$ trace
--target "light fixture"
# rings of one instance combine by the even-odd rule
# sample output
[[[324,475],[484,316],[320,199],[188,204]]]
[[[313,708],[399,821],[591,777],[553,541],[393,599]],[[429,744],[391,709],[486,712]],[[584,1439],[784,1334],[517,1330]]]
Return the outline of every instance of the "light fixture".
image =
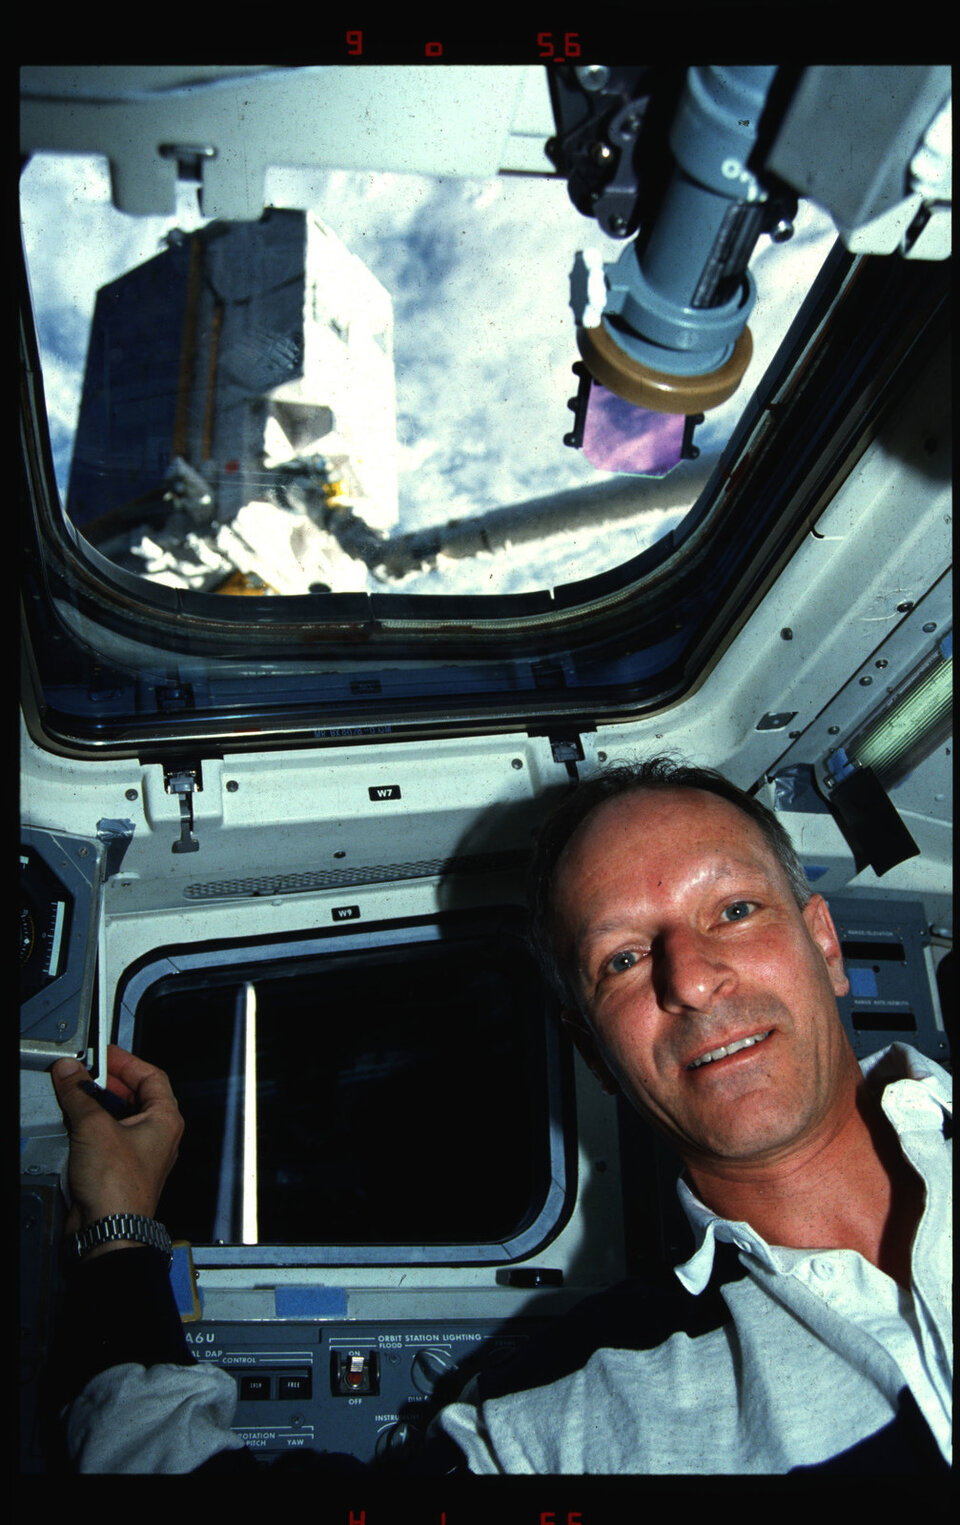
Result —
[[[882,704],[827,760],[827,767],[835,783],[839,783],[857,769],[870,767],[885,789],[899,782],[952,733],[952,630],[903,682],[893,689]]]

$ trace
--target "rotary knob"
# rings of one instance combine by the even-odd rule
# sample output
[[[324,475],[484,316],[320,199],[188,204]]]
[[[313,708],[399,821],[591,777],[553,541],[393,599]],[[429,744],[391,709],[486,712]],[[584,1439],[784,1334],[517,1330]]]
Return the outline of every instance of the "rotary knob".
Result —
[[[451,1354],[446,1350],[425,1348],[418,1351],[412,1363],[412,1379],[419,1391],[427,1395],[432,1395],[438,1382],[455,1368],[455,1363]]]
[[[406,1420],[401,1420],[384,1428],[378,1435],[375,1446],[375,1455],[382,1461],[405,1458],[416,1451],[422,1438],[421,1433],[418,1428]]]

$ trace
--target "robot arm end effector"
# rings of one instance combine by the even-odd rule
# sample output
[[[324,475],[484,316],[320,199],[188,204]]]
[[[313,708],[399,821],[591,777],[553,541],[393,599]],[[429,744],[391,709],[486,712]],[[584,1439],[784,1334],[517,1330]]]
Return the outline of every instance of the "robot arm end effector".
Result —
[[[577,176],[577,158],[586,151],[594,165],[604,166],[607,138],[620,156],[612,178],[621,196],[631,188],[627,162],[651,155],[660,137],[659,168],[642,185],[634,178],[634,209],[607,211],[610,195],[587,189],[586,202],[608,232],[617,237],[639,224],[639,231],[618,260],[605,268],[606,299],[600,323],[578,326],[578,347],[589,372],[599,383],[633,405],[655,412],[691,415],[717,407],[735,391],[749,363],[753,346],[747,324],[757,294],[747,264],[762,231],[787,238],[797,199],[768,193],[750,167],[769,93],[778,71],[774,66],[696,67],[685,72],[667,132],[670,170],[664,184],[663,106],[642,93],[662,85],[651,70],[633,71],[635,80],[613,77],[617,71],[601,71],[615,106],[595,143],[585,147],[589,132],[566,133],[564,170]],[[570,191],[583,195],[583,172]],[[639,88],[640,99],[619,104]],[[595,88],[591,103],[603,104]]]
[[[549,150],[556,166],[568,178],[572,200],[612,237],[631,239],[618,259],[604,266],[605,297],[601,314],[577,312],[579,350],[591,378],[627,402],[656,413],[701,414],[724,403],[737,389],[753,352],[748,322],[757,294],[748,265],[761,233],[779,243],[791,237],[800,193],[811,195],[834,217],[845,243],[854,250],[838,198],[850,194],[846,178],[834,175],[838,137],[849,139],[867,182],[858,218],[868,231],[904,182],[924,131],[949,108],[949,70],[916,69],[917,79],[873,79],[884,70],[839,71],[832,68],[799,70],[768,66],[696,66],[680,70],[595,66],[558,71],[551,84],[558,133]],[[871,204],[872,187],[882,183],[884,203]],[[900,252],[911,256],[909,236]]]

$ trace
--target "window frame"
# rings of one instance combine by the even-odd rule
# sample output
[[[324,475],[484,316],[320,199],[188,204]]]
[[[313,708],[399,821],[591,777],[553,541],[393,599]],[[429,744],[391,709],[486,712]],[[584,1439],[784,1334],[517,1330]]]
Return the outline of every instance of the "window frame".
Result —
[[[186,745],[243,749],[463,734],[594,726],[601,721],[634,719],[676,703],[704,677],[762,598],[866,447],[885,411],[908,384],[917,348],[925,353],[949,294],[949,265],[851,255],[837,242],[708,481],[681,525],[631,561],[596,577],[529,594],[474,596],[327,594],[241,601],[158,585],[114,567],[67,522],[57,494],[25,261],[21,271],[21,378],[24,713],[37,742],[67,755],[141,755],[145,748]],[[100,702],[116,671],[139,693],[138,708]],[[250,691],[244,699],[226,697],[230,674]]]

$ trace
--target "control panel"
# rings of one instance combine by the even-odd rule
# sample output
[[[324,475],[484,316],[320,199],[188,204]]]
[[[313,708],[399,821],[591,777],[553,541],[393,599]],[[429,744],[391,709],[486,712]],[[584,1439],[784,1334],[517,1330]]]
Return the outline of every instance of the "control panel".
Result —
[[[920,902],[829,896],[829,905],[837,931],[850,991],[838,1000],[838,1011],[859,1060],[895,1041],[910,1045],[947,1068],[952,1068],[950,1036],[944,1024],[952,1019],[946,1008],[938,1021],[925,954],[931,943],[931,931]]]
[[[264,1324],[201,1321],[186,1327],[186,1338],[198,1362],[213,1362],[235,1377],[238,1401],[232,1429],[252,1451],[267,1453],[304,1449],[348,1454],[367,1464],[412,1456],[421,1445],[433,1415],[456,1398],[473,1373],[510,1360],[530,1337],[544,1329],[544,1320],[469,1321],[338,1323],[279,1322]]]

